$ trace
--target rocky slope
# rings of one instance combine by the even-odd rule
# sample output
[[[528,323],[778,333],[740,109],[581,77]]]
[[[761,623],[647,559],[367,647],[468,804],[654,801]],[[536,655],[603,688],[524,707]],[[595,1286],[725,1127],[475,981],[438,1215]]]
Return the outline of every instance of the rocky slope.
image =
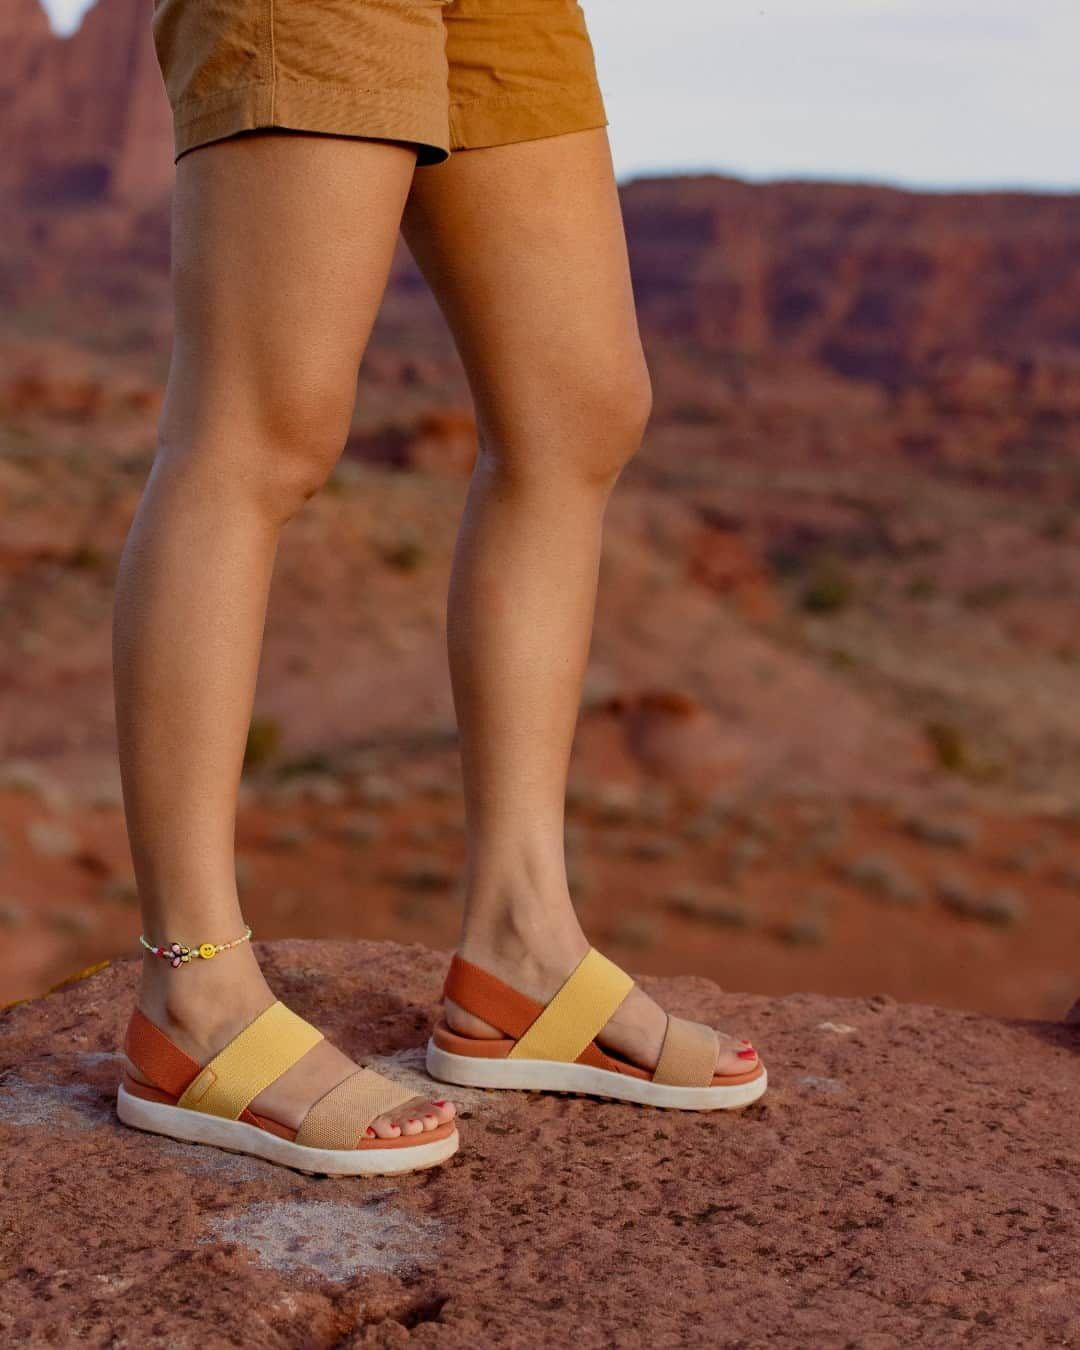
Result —
[[[0,1334],[5,1344],[167,1347],[428,1347],[651,1346],[720,1350],[874,1350],[1080,1346],[1080,1279],[1076,1273],[1080,1159],[1074,1122],[1080,1105],[1080,1028],[902,1006],[886,996],[844,1001],[799,994],[776,1000],[726,995],[704,979],[646,980],[647,988],[680,1014],[746,1029],[771,1070],[767,1097],[741,1113],[685,1114],[543,1095],[460,1093],[462,1150],[447,1166],[397,1181],[316,1180],[251,1160],[126,1131],[112,1117],[117,1044],[132,996],[133,964],[126,962],[2,1015],[4,1072],[0,1082],[0,1154],[4,1216]],[[416,1074],[447,958],[416,946],[288,942],[260,949],[278,994],[350,1050],[394,1074]]]
[[[1080,222],[1077,196],[911,193],[854,184],[748,183],[715,175],[629,182],[621,192],[656,408],[641,451],[625,472],[607,513],[597,621],[574,758],[566,835],[572,891],[592,932],[621,959],[657,974],[689,970],[763,993],[811,987],[842,996],[885,988],[898,997],[1007,1015],[1060,1016],[1080,982],[1080,651],[1075,620],[1080,589]],[[35,0],[10,0],[0,15],[0,775],[0,999],[39,991],[72,967],[129,949],[137,923],[116,764],[110,661],[111,600],[120,552],[149,470],[171,338],[168,262],[171,156],[168,114],[143,0],[99,0],[73,39],[53,37]],[[355,420],[338,471],[283,534],[274,581],[239,819],[239,878],[259,934],[453,940],[459,911],[464,819],[445,651],[445,599],[454,538],[478,441],[463,370],[434,303],[403,246],[359,378]]]

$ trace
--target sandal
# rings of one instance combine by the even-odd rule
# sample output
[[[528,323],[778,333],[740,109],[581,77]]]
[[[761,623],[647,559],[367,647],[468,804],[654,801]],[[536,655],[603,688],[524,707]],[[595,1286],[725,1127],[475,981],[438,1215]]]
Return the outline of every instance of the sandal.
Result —
[[[546,1006],[454,954],[442,993],[472,1015],[500,1029],[503,1039],[470,1037],[452,1031],[442,1016],[436,1024],[426,1049],[427,1070],[436,1080],[462,1086],[580,1093],[668,1108],[704,1110],[742,1107],[762,1096],[768,1078],[763,1063],[743,1073],[714,1074],[719,1040],[713,1028],[668,1014],[665,1037],[656,1068],[651,1072],[610,1051],[600,1049],[595,1039],[634,985],[634,979],[592,947]]]
[[[251,1101],[281,1076],[323,1038],[323,1033],[276,1000],[204,1066],[200,1065],[177,1046],[137,1008],[131,1017],[125,1041],[125,1054],[151,1086],[125,1072],[117,1094],[117,1114],[126,1125],[177,1139],[251,1155],[307,1173],[338,1176],[395,1174],[431,1167],[454,1155],[460,1140],[454,1120],[427,1132],[393,1139],[365,1138],[365,1131],[372,1121],[417,1095],[370,1069],[359,1069],[315,1101],[297,1130],[249,1110]]]

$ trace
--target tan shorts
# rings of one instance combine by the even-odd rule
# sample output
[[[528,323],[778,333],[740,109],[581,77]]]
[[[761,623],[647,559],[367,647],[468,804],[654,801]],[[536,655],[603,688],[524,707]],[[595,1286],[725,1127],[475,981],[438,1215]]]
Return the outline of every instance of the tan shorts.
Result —
[[[158,59],[173,112],[175,158],[193,148],[247,130],[273,127],[416,143],[418,165],[445,161],[452,150],[507,143],[608,125],[583,12],[578,0],[154,0],[152,29]]]

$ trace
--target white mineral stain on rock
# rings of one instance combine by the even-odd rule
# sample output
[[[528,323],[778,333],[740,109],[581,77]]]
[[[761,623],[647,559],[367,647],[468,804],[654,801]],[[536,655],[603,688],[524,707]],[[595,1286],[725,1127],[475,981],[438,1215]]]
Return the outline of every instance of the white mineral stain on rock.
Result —
[[[430,1264],[437,1259],[444,1225],[427,1217],[396,1210],[384,1201],[356,1205],[329,1200],[321,1201],[258,1201],[237,1215],[216,1219],[211,1232],[198,1239],[202,1243],[236,1242],[254,1251],[260,1264],[279,1271],[343,1281],[366,1271],[395,1272]]]
[[[816,1076],[802,1076],[796,1080],[798,1084],[814,1091],[825,1093],[835,1093],[843,1091],[843,1086],[841,1082],[833,1078]]]
[[[211,1146],[192,1144],[163,1137],[147,1135],[154,1140],[155,1149],[186,1175],[198,1177],[211,1176],[232,1182],[263,1180],[280,1171],[275,1165],[256,1158],[226,1151]]]
[[[45,1126],[65,1130],[83,1130],[95,1128],[112,1118],[112,1112],[96,1090],[84,1084],[57,1084],[46,1082],[31,1083],[13,1077],[0,1085],[0,1122],[22,1126]]]
[[[850,1034],[855,1032],[857,1028],[848,1024],[825,1021],[818,1024],[815,1029],[840,1034]]]

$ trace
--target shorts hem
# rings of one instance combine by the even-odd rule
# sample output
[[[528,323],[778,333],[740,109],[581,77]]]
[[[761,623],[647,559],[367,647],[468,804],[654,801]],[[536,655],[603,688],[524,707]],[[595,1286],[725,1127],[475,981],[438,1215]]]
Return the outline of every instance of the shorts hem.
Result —
[[[449,113],[450,149],[459,150],[525,141],[610,125],[600,89],[594,82],[533,94],[520,92],[461,102],[451,102]]]
[[[201,98],[182,102],[174,108],[174,161],[193,148],[246,131],[276,128],[362,138],[412,142],[417,148],[417,165],[441,163],[450,157],[446,99],[426,97],[414,88],[366,90],[318,82],[302,82],[277,79],[255,82]]]

